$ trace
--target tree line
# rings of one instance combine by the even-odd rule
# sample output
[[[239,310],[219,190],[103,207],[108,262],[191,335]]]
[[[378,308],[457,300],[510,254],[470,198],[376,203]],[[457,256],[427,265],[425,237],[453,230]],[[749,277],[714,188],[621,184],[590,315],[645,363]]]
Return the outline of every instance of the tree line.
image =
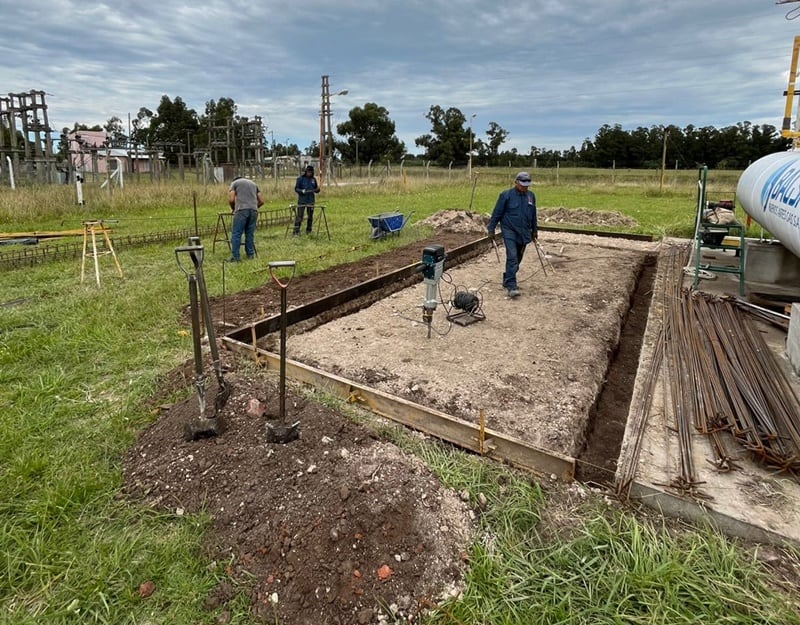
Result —
[[[337,136],[333,143],[335,159],[351,165],[405,161],[409,165],[424,163],[442,167],[465,167],[472,157],[473,166],[511,166],[619,168],[693,168],[702,165],[718,169],[742,169],[765,154],[790,149],[792,140],[782,137],[774,125],[759,125],[744,121],[723,128],[667,125],[657,125],[626,130],[620,125],[604,124],[592,138],[585,138],[579,149],[551,150],[531,146],[527,153],[503,148],[511,134],[497,122],[491,120],[483,131],[473,130],[471,121],[457,108],[432,105],[425,116],[432,127],[413,142],[420,153],[412,154],[397,136],[395,124],[385,107],[369,102],[349,110],[348,119],[336,126]],[[159,149],[168,160],[177,160],[179,153],[189,154],[208,148],[214,128],[228,127],[234,130],[252,121],[239,114],[234,99],[225,97],[207,101],[200,115],[180,98],[163,95],[155,111],[142,106],[126,127],[119,117],[111,117],[104,126],[90,128],[77,122],[72,130],[107,130],[111,148],[134,144]],[[263,133],[264,155],[315,157],[319,151],[318,141],[312,141],[303,151],[295,144],[277,142]]]

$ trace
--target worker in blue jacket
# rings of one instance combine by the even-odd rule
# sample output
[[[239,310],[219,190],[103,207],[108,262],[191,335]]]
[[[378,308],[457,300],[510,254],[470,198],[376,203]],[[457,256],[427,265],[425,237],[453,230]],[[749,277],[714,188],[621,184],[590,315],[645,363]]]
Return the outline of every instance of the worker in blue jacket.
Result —
[[[293,236],[298,237],[301,228],[305,211],[307,214],[306,234],[311,234],[312,230],[315,195],[320,192],[320,188],[314,174],[314,169],[312,165],[308,165],[303,173],[296,180],[295,191],[298,196],[293,232]]]
[[[487,227],[489,236],[494,237],[496,225],[500,225],[506,253],[506,262],[502,285],[508,292],[509,297],[516,298],[520,296],[517,280],[517,273],[527,245],[538,238],[538,227],[535,194],[529,190],[531,178],[528,172],[519,172],[515,179],[514,187],[500,193]]]

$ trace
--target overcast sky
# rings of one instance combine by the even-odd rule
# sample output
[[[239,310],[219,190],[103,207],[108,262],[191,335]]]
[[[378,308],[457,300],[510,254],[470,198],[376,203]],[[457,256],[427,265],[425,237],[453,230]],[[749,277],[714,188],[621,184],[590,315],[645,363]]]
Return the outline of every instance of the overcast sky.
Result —
[[[233,97],[242,116],[260,115],[276,143],[296,143],[302,150],[318,139],[322,75],[329,75],[331,94],[347,88],[349,94],[332,97],[333,127],[346,119],[349,109],[372,101],[386,109],[409,153],[420,153],[413,140],[432,130],[426,115],[432,105],[458,108],[472,122],[476,137],[484,139],[490,121],[510,132],[506,145],[527,154],[531,147],[564,150],[593,138],[602,124],[619,124],[626,130],[664,124],[724,127],[743,121],[780,127],[794,36],[800,34],[800,21],[786,18],[800,3],[779,4],[777,0],[601,0],[590,2],[559,0],[305,0],[291,3],[279,0],[173,0],[102,3],[83,0],[0,0],[0,94],[45,90],[50,125],[56,132],[75,123],[103,124],[114,115],[126,122],[143,106],[155,111],[162,95],[181,98],[201,115],[208,100]]]

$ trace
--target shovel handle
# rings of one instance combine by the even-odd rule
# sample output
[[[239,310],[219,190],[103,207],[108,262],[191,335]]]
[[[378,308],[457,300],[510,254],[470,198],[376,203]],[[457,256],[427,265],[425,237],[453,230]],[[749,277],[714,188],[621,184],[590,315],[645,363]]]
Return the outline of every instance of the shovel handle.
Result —
[[[296,265],[295,261],[272,261],[268,263],[268,267],[271,278],[281,289],[287,288],[292,278],[294,277]],[[277,271],[282,268],[291,268],[291,275],[283,282],[277,277]]]
[[[202,245],[190,245],[186,246],[182,246],[175,248],[176,261],[179,267],[187,277],[191,274],[188,269],[181,260],[181,254],[189,254],[195,269],[202,263],[203,253],[203,249]]]

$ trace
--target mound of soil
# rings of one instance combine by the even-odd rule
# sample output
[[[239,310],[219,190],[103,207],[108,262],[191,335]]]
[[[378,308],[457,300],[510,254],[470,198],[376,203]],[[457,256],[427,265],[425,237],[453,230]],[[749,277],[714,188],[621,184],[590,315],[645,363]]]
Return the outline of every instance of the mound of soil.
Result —
[[[309,401],[291,389],[286,393],[285,424],[299,423],[299,439],[283,444],[267,443],[266,424],[280,425],[280,393],[274,374],[238,364],[226,353],[227,380],[233,394],[216,419],[225,429],[216,437],[184,442],[184,427],[199,415],[197,396],[173,405],[143,434],[124,460],[128,494],[176,514],[207,512],[212,519],[206,545],[208,559],[226,566],[222,581],[206,600],[207,609],[218,611],[225,623],[225,605],[240,587],[248,588],[253,618],[289,624],[312,623],[369,623],[382,611],[409,619],[447,593],[457,591],[471,532],[470,513],[464,500],[442,487],[420,461],[377,439],[367,428],[318,403]],[[213,414],[216,383],[207,388],[209,414]]]
[[[569,209],[562,207],[552,207],[550,208],[539,208],[538,213],[538,220],[540,224],[564,224],[583,225],[625,227],[634,227],[638,225],[637,221],[633,219],[615,211],[601,211],[585,208]]]

